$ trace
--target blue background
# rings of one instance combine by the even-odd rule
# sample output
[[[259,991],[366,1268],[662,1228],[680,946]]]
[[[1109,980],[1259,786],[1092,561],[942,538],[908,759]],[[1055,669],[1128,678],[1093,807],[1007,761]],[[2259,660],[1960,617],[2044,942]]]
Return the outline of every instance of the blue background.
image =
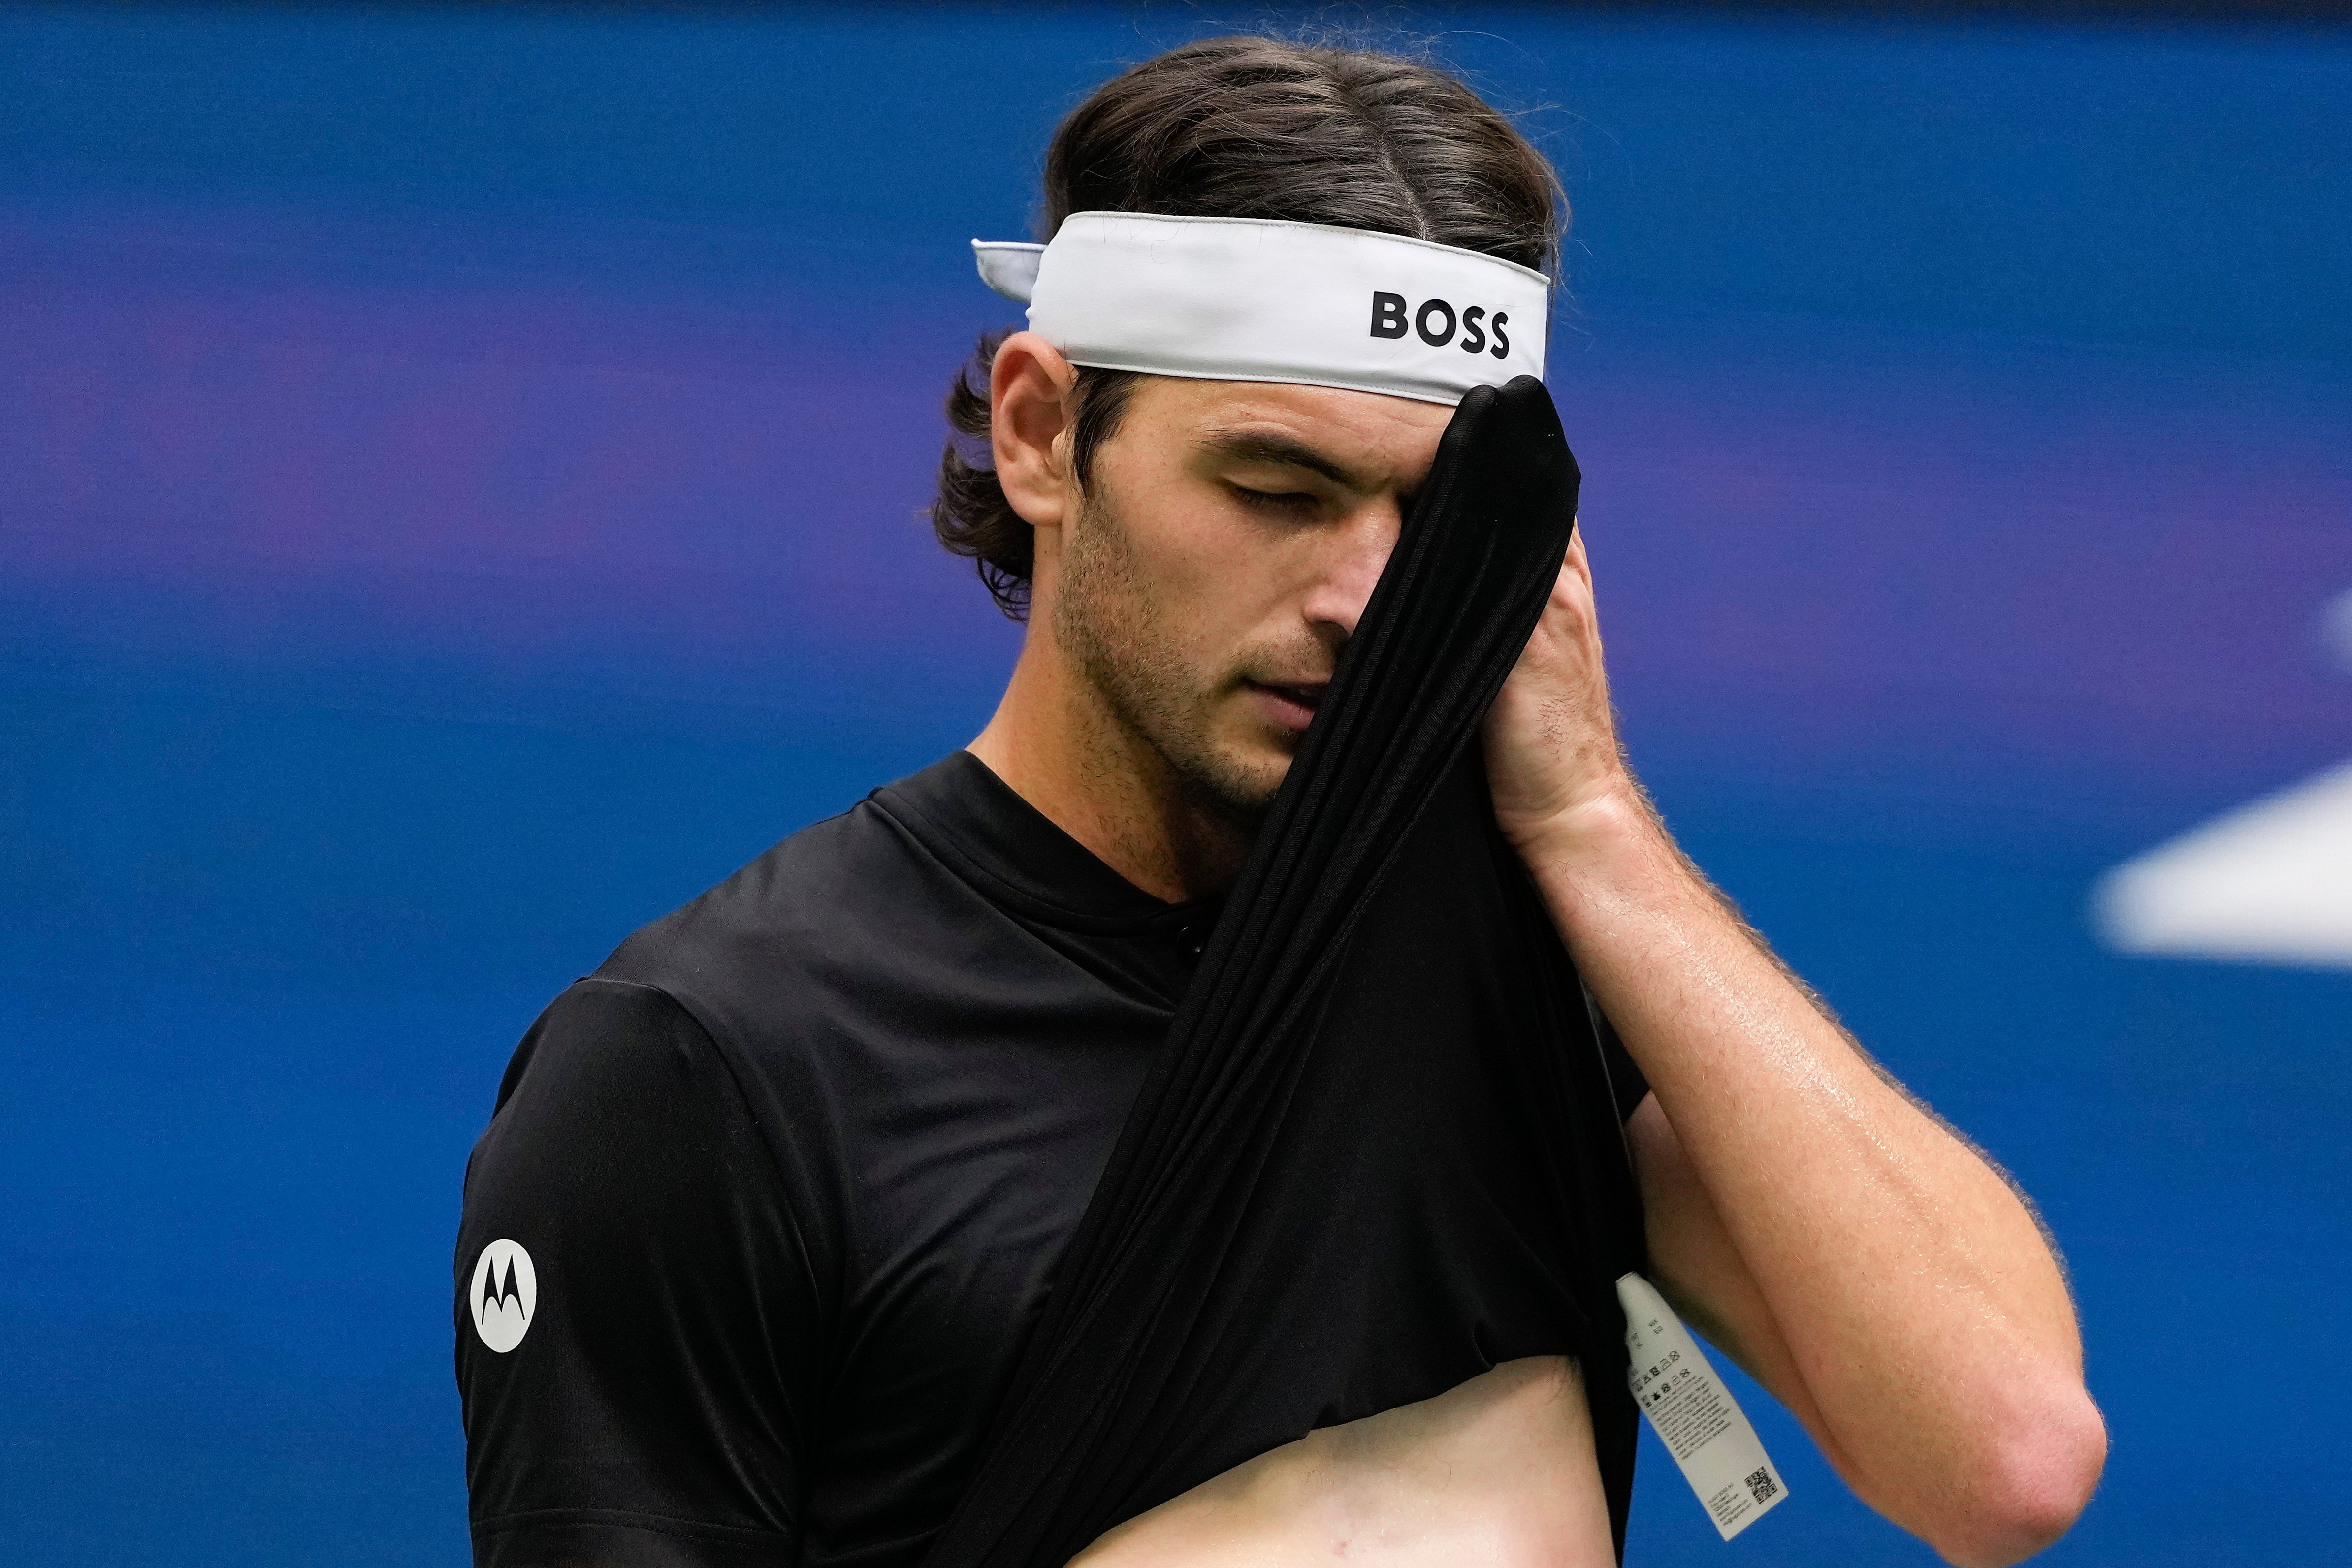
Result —
[[[544,1000],[625,936],[793,829],[971,737],[1017,640],[917,517],[941,434],[936,402],[973,335],[1011,314],[971,277],[967,237],[1025,237],[1041,148],[1057,115],[1119,64],[1263,12],[801,9],[702,13],[12,9],[0,17],[0,1556],[40,1563],[449,1563],[467,1551],[446,1293],[462,1164],[512,1043]],[[1554,153],[1578,211],[1551,377],[1589,477],[1584,515],[1634,756],[1688,846],[1888,1062],[2035,1193],[2070,1258],[2115,1449],[2105,1490],[2055,1562],[2318,1563],[2340,1552],[2349,975],[2121,958],[2097,946],[2084,903],[2100,871],[2206,818],[2352,755],[2352,687],[2316,634],[2321,605],[2352,583],[2352,39],[2342,32],[1501,11],[1379,15],[1424,32]],[[1653,1448],[1637,1496],[1633,1563],[1930,1561],[1845,1495],[1784,1416],[1757,1409],[1792,1499],[1728,1550]]]

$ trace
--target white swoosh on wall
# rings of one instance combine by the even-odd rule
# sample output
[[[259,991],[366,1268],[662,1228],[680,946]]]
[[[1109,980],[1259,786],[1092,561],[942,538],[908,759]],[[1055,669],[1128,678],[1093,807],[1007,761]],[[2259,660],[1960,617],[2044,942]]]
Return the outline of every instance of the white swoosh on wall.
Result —
[[[2094,897],[2094,916],[2108,944],[2126,952],[2352,968],[2352,761],[2290,789],[2246,805],[2117,867],[2100,880]],[[2346,591],[2322,609],[2317,631],[2341,668],[2352,674],[2352,591]]]
[[[2109,872],[2095,894],[2097,920],[2108,943],[2125,951],[2251,961],[2352,967],[2352,761],[2227,814]]]

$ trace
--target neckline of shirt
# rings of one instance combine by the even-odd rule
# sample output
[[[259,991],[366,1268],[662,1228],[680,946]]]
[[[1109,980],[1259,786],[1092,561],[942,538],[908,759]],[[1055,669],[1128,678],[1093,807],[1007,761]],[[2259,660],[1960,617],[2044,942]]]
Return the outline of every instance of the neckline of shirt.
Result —
[[[1170,936],[1204,929],[1222,907],[1222,896],[1171,904],[1134,885],[1022,797],[969,750],[960,750],[914,774],[876,789],[868,800],[950,867],[995,899],[1026,915],[1064,928],[1101,935]]]

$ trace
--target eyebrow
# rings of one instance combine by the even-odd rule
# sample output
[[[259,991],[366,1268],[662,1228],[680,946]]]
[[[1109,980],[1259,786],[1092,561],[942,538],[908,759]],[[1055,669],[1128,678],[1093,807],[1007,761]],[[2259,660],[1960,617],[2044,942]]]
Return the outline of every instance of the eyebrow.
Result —
[[[1363,478],[1330,458],[1291,437],[1271,432],[1241,430],[1210,434],[1196,444],[1204,452],[1234,460],[1265,462],[1306,469],[1348,490],[1361,492],[1373,488]]]

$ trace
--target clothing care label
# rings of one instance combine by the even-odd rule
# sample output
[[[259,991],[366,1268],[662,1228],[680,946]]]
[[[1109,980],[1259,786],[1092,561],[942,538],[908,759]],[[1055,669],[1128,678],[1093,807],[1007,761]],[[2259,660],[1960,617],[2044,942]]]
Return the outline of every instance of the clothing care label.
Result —
[[[1786,1497],[1786,1489],[1751,1426],[1685,1327],[1652,1284],[1631,1271],[1617,1280],[1617,1291],[1625,1315],[1631,1363],[1628,1384],[1634,1397],[1727,1542]]]

